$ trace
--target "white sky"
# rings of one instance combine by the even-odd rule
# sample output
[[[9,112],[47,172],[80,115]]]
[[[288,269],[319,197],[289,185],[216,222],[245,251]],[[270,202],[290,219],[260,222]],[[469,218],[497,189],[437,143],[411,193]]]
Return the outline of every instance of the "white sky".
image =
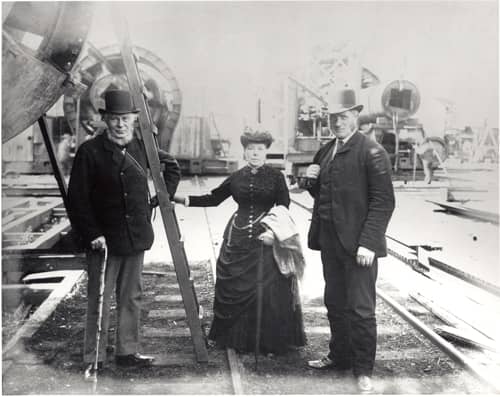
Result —
[[[457,110],[456,127],[461,128],[465,125],[480,126],[486,118],[490,126],[498,126],[498,6],[496,1],[460,1],[326,2],[112,2],[127,14],[133,43],[144,47],[163,59],[174,72],[180,83],[184,100],[184,112],[191,113],[213,111],[217,114],[233,114],[239,117],[254,117],[255,111],[254,97],[257,84],[272,84],[276,72],[297,73],[307,60],[312,48],[318,44],[337,45],[349,42],[359,53],[363,65],[381,78],[380,91],[390,81],[402,78],[415,82],[421,93],[421,107],[417,115],[431,134],[441,134],[443,111],[435,97],[445,98],[454,102]],[[90,40],[98,46],[115,41],[106,3],[100,3]]]

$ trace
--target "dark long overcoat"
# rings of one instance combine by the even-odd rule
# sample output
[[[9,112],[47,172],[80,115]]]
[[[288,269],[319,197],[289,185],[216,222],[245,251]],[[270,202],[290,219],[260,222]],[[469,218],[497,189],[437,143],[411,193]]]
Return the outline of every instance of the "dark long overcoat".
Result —
[[[308,241],[309,248],[319,250],[319,198],[320,184],[326,184],[330,190],[331,204],[331,220],[343,246],[350,254],[355,254],[360,245],[375,252],[377,257],[387,256],[385,233],[395,205],[394,191],[391,179],[391,164],[387,153],[381,145],[357,131],[335,155],[334,160],[330,162],[326,157],[331,155],[335,139],[323,146],[315,155],[312,163],[330,167],[326,180],[316,180],[308,190],[315,200],[311,225]]]
[[[115,255],[128,255],[149,249],[153,242],[154,236],[151,221],[151,210],[147,174],[147,159],[142,141],[135,138],[127,146],[125,153],[103,133],[81,145],[75,157],[68,190],[69,206],[69,216],[73,227],[81,237],[86,248],[89,248],[91,241],[102,235],[106,238],[106,242],[110,252]],[[165,164],[164,178],[170,195],[174,194],[180,179],[180,169],[175,159],[167,153],[159,150],[160,162]]]

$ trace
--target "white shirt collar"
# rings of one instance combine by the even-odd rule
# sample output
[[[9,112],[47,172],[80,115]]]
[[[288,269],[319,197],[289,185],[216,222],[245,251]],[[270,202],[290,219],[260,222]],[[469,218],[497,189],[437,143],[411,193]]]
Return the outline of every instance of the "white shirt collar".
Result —
[[[350,134],[350,135],[345,138],[343,138],[341,139],[343,142],[343,144],[346,144],[351,137],[358,131],[356,130],[354,131]],[[337,138],[337,143],[338,141],[338,140],[341,138]]]

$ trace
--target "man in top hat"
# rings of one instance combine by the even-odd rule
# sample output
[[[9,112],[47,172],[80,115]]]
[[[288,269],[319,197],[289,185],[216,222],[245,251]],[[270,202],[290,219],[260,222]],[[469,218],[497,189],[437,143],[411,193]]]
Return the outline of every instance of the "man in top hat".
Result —
[[[375,311],[376,296],[377,258],[386,256],[385,232],[395,205],[391,174],[391,165],[388,155],[381,146],[358,131],[358,116],[364,106],[356,104],[354,90],[342,90],[329,100],[330,123],[335,137],[318,151],[307,171],[308,189],[314,200],[313,216],[308,238],[309,248],[321,251],[325,284],[324,298],[330,324],[331,336],[328,355],[320,359],[307,362],[309,366],[316,369],[353,370],[360,393],[368,393],[373,390],[371,376],[374,364],[377,337]]]
[[[139,354],[139,328],[142,288],[141,275],[145,250],[152,246],[154,236],[151,221],[151,207],[147,171],[147,159],[143,142],[135,137],[134,130],[139,111],[134,107],[129,91],[112,90],[105,93],[105,109],[99,109],[107,128],[103,133],[83,143],[78,149],[72,169],[68,192],[69,205],[68,212],[72,225],[86,247],[88,271],[88,300],[86,326],[84,340],[84,363],[91,364],[95,360],[98,313],[99,281],[103,249],[107,246],[108,256],[105,279],[104,302],[98,362],[100,368],[105,360],[111,296],[114,290],[116,294],[117,311],[115,359],[118,366],[150,365],[154,358]],[[166,152],[159,150],[159,159],[166,166],[163,175],[170,196],[175,193],[180,177],[180,169],[175,159]]]

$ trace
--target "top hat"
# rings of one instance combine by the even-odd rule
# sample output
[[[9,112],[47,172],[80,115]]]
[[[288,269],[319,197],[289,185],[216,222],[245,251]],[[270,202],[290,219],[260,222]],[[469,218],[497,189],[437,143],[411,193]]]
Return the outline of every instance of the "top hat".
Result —
[[[127,114],[128,113],[137,113],[140,111],[134,107],[131,96],[129,91],[121,90],[110,90],[105,92],[104,98],[105,104],[105,109],[99,109],[100,113]]]
[[[361,112],[363,108],[363,105],[357,104],[356,101],[356,94],[354,90],[350,89],[344,89],[339,91],[335,91],[330,94],[328,98],[328,114],[337,114],[345,112],[345,111],[354,110]]]
[[[242,135],[241,134],[240,140],[242,144],[245,148],[251,143],[262,143],[266,145],[266,148],[269,148],[274,140],[271,134],[267,131],[254,131],[247,127]]]

